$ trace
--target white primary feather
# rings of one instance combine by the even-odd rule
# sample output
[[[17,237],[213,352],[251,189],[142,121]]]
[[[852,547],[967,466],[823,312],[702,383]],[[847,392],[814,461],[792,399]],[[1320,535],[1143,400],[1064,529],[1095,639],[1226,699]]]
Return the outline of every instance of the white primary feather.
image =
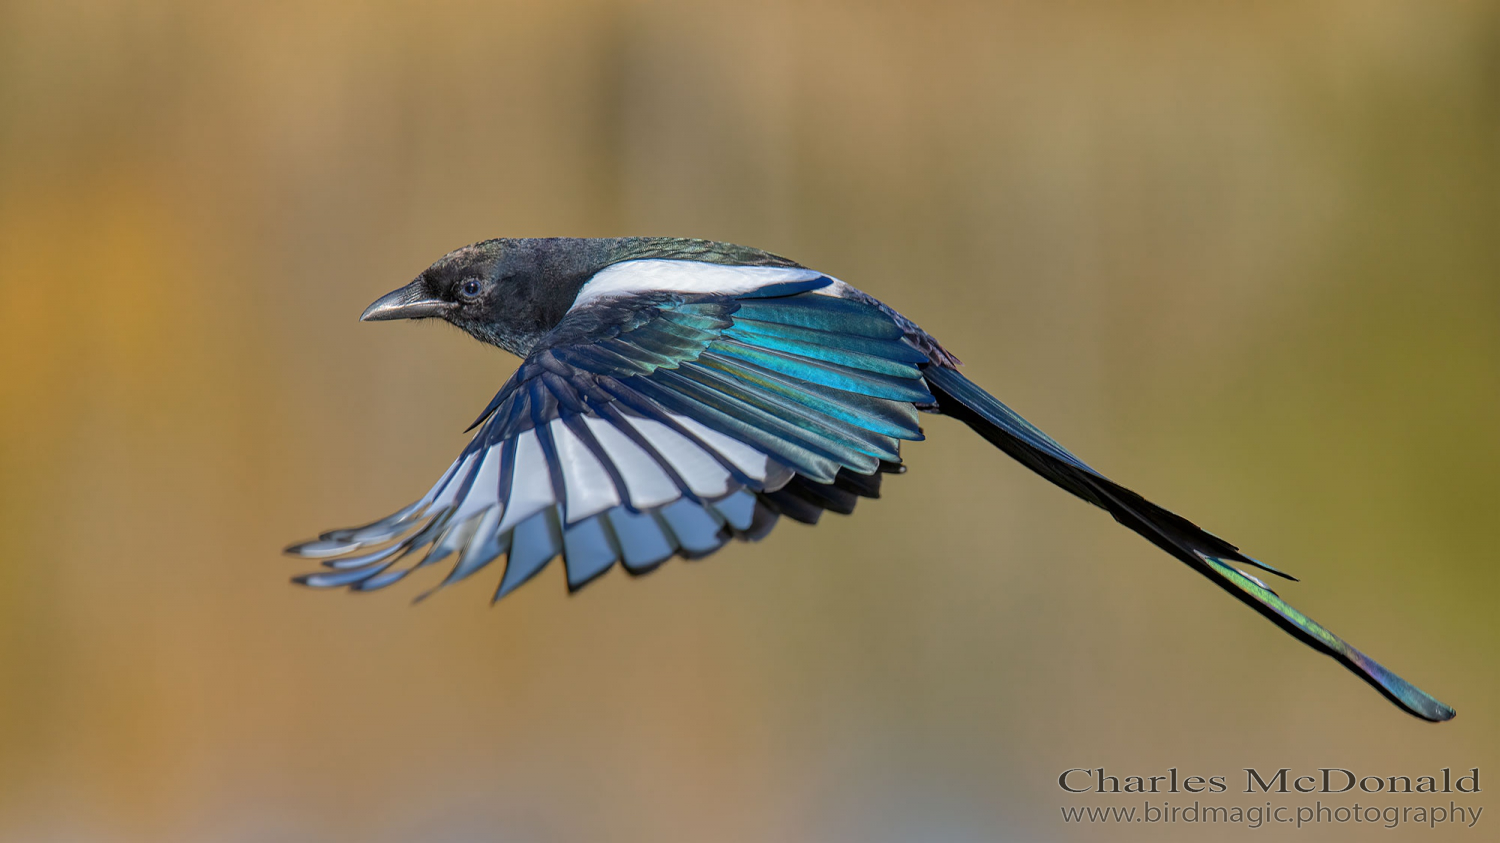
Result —
[[[682,493],[657,462],[609,421],[595,416],[583,416],[584,420],[625,481],[632,505],[638,509],[648,509],[676,500]]]
[[[559,461],[563,467],[568,523],[573,524],[621,503],[612,481],[604,466],[561,419],[554,419],[550,424],[550,430],[557,447]]]
[[[718,461],[696,444],[660,422],[649,419],[627,416],[630,422],[642,435],[673,467],[695,494],[707,498],[714,498],[727,494],[730,490],[731,475]]]
[[[812,280],[823,277],[823,273],[803,268],[752,266],[732,266],[693,261],[646,259],[616,263],[595,274],[580,290],[570,310],[604,298],[635,295],[653,292],[673,292],[730,295],[743,295],[770,285]]]
[[[471,452],[453,463],[443,478],[429,490],[421,502],[433,509],[442,509],[451,505],[455,500],[463,478],[469,470],[478,452]]]
[[[454,579],[460,579],[494,558],[508,546],[508,535],[496,532],[502,513],[501,507],[496,506],[486,511],[476,527],[475,538],[467,547],[455,569]]]
[[[710,428],[689,416],[672,413],[671,418],[740,469],[745,475],[763,484],[767,490],[778,489],[790,479],[791,472],[779,463],[774,462],[764,453],[745,443]]]
[[[546,507],[555,503],[549,467],[534,431],[528,430],[516,435],[516,456],[511,488],[505,504],[505,513],[496,530],[503,533]]]
[[[498,501],[499,462],[500,448],[492,447],[485,451],[480,464],[474,471],[474,479],[463,500],[457,502],[457,509],[450,520],[455,524],[484,508],[496,505]],[[452,490],[455,495],[463,486],[468,479],[461,474],[455,476],[452,482]]]

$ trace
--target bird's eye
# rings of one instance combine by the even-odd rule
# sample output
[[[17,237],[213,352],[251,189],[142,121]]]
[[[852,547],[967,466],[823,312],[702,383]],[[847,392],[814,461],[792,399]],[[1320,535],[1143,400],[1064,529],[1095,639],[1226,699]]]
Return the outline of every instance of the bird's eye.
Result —
[[[460,287],[460,293],[463,297],[472,299],[478,296],[481,291],[481,285],[479,281],[474,279],[468,279]]]

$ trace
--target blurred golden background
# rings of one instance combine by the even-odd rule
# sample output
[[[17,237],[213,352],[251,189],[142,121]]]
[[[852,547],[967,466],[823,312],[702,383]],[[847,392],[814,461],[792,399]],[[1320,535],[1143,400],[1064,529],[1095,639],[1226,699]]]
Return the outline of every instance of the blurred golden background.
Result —
[[[1001,841],[1262,839],[1276,829],[1064,825],[1058,806],[1139,801],[1063,798],[1056,776],[1071,766],[1145,775],[1338,766],[1390,776],[1478,766],[1500,788],[1500,570],[1495,549],[1500,490],[1500,5],[1494,2],[1106,3],[277,2],[235,5],[174,0],[7,0],[0,4],[0,516],[8,548],[0,576],[0,839],[20,841]],[[884,498],[812,529],[784,523],[769,539],[634,580],[616,571],[570,599],[559,566],[491,609],[498,568],[413,609],[421,583],[357,598],[293,588],[283,544],[391,512],[429,487],[516,361],[441,326],[357,324],[362,307],[452,248],[490,236],[690,235],[758,245],[834,274],[890,302],[945,340],[977,379],[1104,472],[1303,578],[1282,596],[1460,711],[1449,725],[1421,723],[1103,515],[1032,476],[953,421],[933,418]],[[1388,839],[1484,839],[1500,815],[1472,830],[1380,829]],[[1305,840],[1369,840],[1370,827],[1305,828]]]

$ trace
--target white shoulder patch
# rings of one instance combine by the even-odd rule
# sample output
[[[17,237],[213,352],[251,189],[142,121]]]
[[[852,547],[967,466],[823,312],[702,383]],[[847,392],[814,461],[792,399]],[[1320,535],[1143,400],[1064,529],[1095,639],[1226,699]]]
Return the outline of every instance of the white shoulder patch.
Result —
[[[660,259],[642,259],[614,264],[596,274],[583,286],[570,309],[605,298],[660,292],[742,295],[770,285],[812,280],[826,276],[815,269],[759,266],[731,266],[703,262]]]

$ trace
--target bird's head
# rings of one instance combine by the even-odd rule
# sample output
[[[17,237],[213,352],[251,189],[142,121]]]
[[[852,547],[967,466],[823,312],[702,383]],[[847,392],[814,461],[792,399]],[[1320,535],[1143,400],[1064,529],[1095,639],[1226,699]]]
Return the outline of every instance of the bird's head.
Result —
[[[364,310],[361,321],[440,318],[480,340],[524,357],[538,340],[561,321],[585,281],[600,265],[582,241],[551,238],[547,239],[492,239],[461,248],[444,256],[408,284],[381,297]]]

